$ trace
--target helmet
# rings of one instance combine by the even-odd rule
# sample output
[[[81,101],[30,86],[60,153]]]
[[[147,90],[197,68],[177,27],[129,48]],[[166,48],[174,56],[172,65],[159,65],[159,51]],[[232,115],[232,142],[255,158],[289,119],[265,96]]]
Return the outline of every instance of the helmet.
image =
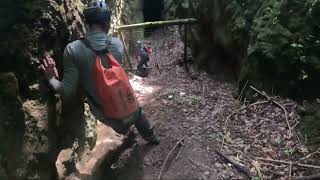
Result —
[[[94,0],[87,4],[89,6],[84,9],[84,13],[85,19],[87,23],[97,23],[110,22],[112,13],[109,7],[104,1],[105,0]]]
[[[136,45],[137,43],[137,47],[142,47],[142,45],[143,45],[141,41],[137,41]]]

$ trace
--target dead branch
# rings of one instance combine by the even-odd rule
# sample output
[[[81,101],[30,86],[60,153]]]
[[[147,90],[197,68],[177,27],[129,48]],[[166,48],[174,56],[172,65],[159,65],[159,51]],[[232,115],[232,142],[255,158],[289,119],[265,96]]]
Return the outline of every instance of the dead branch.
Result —
[[[294,180],[316,180],[320,179],[320,173],[318,174],[316,174],[308,176],[300,177],[292,179]]]
[[[307,164],[296,163],[282,160],[276,160],[264,158],[259,157],[255,159],[258,159],[256,160],[267,161],[281,164],[285,164],[290,165],[288,164],[296,165],[302,167],[309,168],[320,169],[320,166],[311,165]]]
[[[166,166],[168,160],[170,156],[176,148],[180,145],[181,145],[182,141],[185,139],[185,136],[179,140],[171,150],[167,156],[165,160],[163,165],[162,166],[161,170],[158,176],[158,180],[161,180],[163,171],[165,166]]]
[[[250,179],[252,178],[252,174],[251,174],[250,170],[245,167],[241,165],[231,158],[225,155],[220,151],[216,149],[213,150],[220,156],[230,163],[239,171],[244,174]]]
[[[315,151],[316,152],[311,153],[304,157],[300,159],[295,163],[297,163],[310,158],[312,156],[316,154],[320,153],[320,148]]]
[[[243,94],[245,89],[246,89],[248,82],[247,80],[243,88],[242,89],[240,94],[238,98],[238,101],[241,101],[242,99]]]
[[[183,146],[181,146],[181,147],[178,154],[177,155],[175,159],[176,160],[179,158],[182,152]]]
[[[258,175],[260,180],[263,180],[263,176],[261,172],[261,168],[258,162],[256,161],[252,161],[252,164],[256,171]]]
[[[236,145],[225,143],[224,143],[226,145],[230,148],[237,153],[241,154],[244,158],[245,157],[251,161],[255,161],[253,159],[241,151],[242,150],[240,150],[236,148],[240,148]],[[222,140],[216,139],[215,140],[222,143],[224,142]]]
[[[291,180],[292,172],[292,163],[290,163],[289,166],[289,172],[288,179]]]
[[[281,104],[276,101],[272,99],[264,92],[262,92],[258,90],[252,86],[249,87],[259,94],[263,96],[269,101],[270,101],[276,105],[277,106],[284,111],[285,115],[285,119],[289,130],[288,129],[289,137],[290,139],[292,136],[292,129],[289,122],[288,118],[288,114],[286,110]]]

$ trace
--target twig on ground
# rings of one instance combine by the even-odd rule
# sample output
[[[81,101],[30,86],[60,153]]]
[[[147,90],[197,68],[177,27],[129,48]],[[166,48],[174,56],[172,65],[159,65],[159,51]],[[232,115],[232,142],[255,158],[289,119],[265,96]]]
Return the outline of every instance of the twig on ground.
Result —
[[[162,175],[164,168],[165,167],[170,156],[176,148],[180,145],[181,145],[182,141],[185,139],[185,135],[183,138],[181,138],[171,150],[167,156],[163,164],[160,172],[158,176],[158,180],[160,180],[162,177]]]
[[[311,153],[304,157],[300,159],[295,163],[297,163],[310,158],[312,156],[316,154],[320,153],[320,148],[315,151],[316,152]]]
[[[299,125],[299,121],[295,123],[292,127],[292,129],[294,129]]]
[[[291,180],[292,168],[292,163],[290,163],[289,166],[289,170],[288,179]]]
[[[320,169],[320,166],[317,166],[308,164],[304,164],[291,162],[280,160],[276,160],[264,158],[257,157],[259,158],[256,158],[257,160],[266,161],[277,163],[283,164],[287,164],[287,165],[291,163],[292,165],[296,165],[302,167],[309,168]]]
[[[258,162],[256,161],[252,161],[252,164],[256,171],[258,175],[260,180],[263,180],[263,176],[261,172],[261,168]]]
[[[182,145],[181,147],[178,154],[177,155],[175,159],[176,160],[180,157],[183,147]]]
[[[211,170],[212,169],[204,165],[197,162],[190,158],[188,158],[189,161],[198,168],[203,170],[203,171],[207,170]]]
[[[242,90],[241,91],[241,92],[238,98],[238,101],[241,101],[242,99],[243,94],[246,87],[247,87],[248,82],[247,80]]]
[[[308,176],[300,177],[292,179],[294,180],[316,180],[320,179],[320,173],[318,174],[316,174]]]
[[[269,163],[264,162],[260,162],[261,165],[270,166],[274,167],[275,168],[285,168],[286,166],[286,164],[277,165]]]
[[[265,97],[267,100],[272,102],[277,106],[284,111],[285,115],[285,119],[288,127],[289,138],[293,137],[292,136],[292,129],[289,122],[288,118],[288,114],[286,109],[279,103],[271,98],[264,92],[262,92],[258,90],[252,86],[249,87],[259,94]]]
[[[213,150],[219,155],[219,156],[223,158],[230,163],[239,171],[244,174],[250,179],[252,178],[252,175],[249,169],[248,169],[244,166],[241,165],[237,162],[231,158],[225,155],[220,151],[216,149]]]

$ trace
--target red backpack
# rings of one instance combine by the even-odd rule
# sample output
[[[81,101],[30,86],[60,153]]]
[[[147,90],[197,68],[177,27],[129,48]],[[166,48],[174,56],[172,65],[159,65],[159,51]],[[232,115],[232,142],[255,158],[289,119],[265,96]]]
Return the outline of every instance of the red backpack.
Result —
[[[149,55],[153,52],[152,51],[151,47],[144,47],[145,52]]]
[[[93,78],[95,82],[97,94],[100,99],[101,104],[100,108],[102,109],[104,113],[107,118],[116,119],[122,119],[127,117],[138,110],[140,106],[135,95],[135,93],[129,81],[127,74],[121,66],[113,56],[109,53],[107,49],[101,51],[97,51],[93,49],[88,41],[85,38],[83,41],[85,45],[96,53],[96,59],[95,63],[93,67]],[[109,65],[109,69],[103,66],[101,56],[106,56]]]

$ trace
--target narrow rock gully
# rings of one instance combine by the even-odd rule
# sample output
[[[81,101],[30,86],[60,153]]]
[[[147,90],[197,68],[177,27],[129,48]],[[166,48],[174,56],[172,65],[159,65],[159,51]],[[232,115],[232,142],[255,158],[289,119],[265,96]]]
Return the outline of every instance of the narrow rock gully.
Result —
[[[217,154],[216,149],[232,159],[239,165],[247,168],[252,179],[289,179],[293,177],[318,173],[320,164],[317,154],[311,154],[315,150],[305,144],[302,135],[299,130],[297,110],[297,104],[290,100],[277,97],[272,98],[282,107],[276,105],[257,93],[260,98],[259,103],[252,104],[238,100],[233,94],[235,90],[233,85],[202,72],[196,71],[192,68],[189,74],[175,61],[183,56],[183,44],[180,39],[179,34],[175,31],[171,31],[161,38],[152,36],[148,40],[154,49],[154,54],[151,59],[151,72],[148,77],[142,78],[130,73],[130,80],[135,90],[147,116],[154,123],[161,140],[161,144],[157,146],[147,145],[138,135],[136,143],[126,150],[115,160],[111,166],[103,169],[103,179],[126,180],[177,179],[249,179],[246,175],[233,165]],[[105,146],[122,140],[114,137],[113,141],[108,141]],[[253,90],[248,87],[244,91]],[[164,65],[159,67],[159,63]],[[287,111],[285,113],[281,107]]]

